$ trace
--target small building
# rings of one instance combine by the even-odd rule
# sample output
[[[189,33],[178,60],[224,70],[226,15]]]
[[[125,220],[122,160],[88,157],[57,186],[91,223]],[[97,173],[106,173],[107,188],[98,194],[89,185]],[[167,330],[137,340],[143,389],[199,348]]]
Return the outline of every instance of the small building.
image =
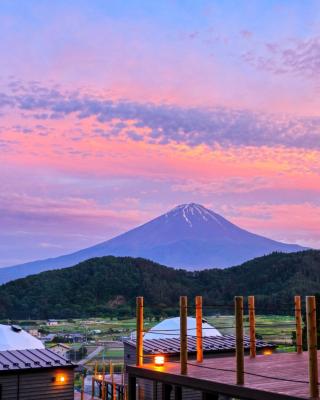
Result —
[[[71,343],[81,343],[85,341],[85,335],[84,335],[80,333],[68,333],[60,336],[63,337],[66,342]]]
[[[48,319],[46,323],[47,326],[56,326],[60,323],[55,319]]]
[[[27,332],[33,336],[37,338],[40,338],[41,336],[41,334],[40,334],[38,329],[30,328],[32,329],[27,329]]]
[[[0,398],[6,400],[36,400],[53,399],[74,400],[74,371],[75,366],[69,361],[59,355],[48,349],[36,349],[32,350],[20,350],[0,351]]]
[[[69,359],[69,353],[71,349],[71,347],[66,344],[62,343],[56,343],[50,347],[50,350],[59,355],[67,359]]]
[[[42,337],[41,340],[45,343],[49,343],[53,341],[57,336],[58,335],[54,334],[50,333],[52,334],[47,334],[47,335]]]
[[[14,325],[4,325],[0,324],[0,351],[11,350],[39,349],[44,349],[44,345],[41,341],[22,329],[20,326]]]

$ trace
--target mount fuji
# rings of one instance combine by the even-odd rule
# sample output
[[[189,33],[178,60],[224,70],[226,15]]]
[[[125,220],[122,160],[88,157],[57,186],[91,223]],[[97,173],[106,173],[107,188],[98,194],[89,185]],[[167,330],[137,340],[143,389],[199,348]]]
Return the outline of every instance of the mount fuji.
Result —
[[[0,283],[2,283],[29,275],[49,270],[72,266],[89,258],[105,256],[107,255],[141,257],[149,259],[168,266],[196,270],[213,267],[222,268],[240,264],[247,260],[274,252],[292,252],[301,251],[307,249],[298,245],[281,243],[252,233],[240,228],[214,212],[198,204],[191,203],[177,206],[170,211],[140,226],[109,240],[91,247],[60,257],[36,261],[0,269]]]

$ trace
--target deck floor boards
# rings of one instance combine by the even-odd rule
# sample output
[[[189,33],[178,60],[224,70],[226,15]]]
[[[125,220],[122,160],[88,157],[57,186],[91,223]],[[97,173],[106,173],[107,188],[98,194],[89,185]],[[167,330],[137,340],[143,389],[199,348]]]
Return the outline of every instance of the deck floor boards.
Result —
[[[308,371],[308,352],[302,354],[290,353],[276,353],[268,356],[258,355],[254,360],[249,357],[245,357],[245,372],[249,373],[245,375],[245,384],[241,386],[235,385],[235,357],[229,357],[205,359],[200,368],[194,360],[189,360],[188,371],[187,377],[180,374],[180,366],[178,362],[167,362],[164,367],[156,367],[152,364],[147,364],[142,367],[138,367],[128,366],[128,372],[138,377],[155,379],[155,377],[160,381],[181,384],[184,382],[189,384],[187,386],[199,389],[202,387],[213,390],[223,387],[224,394],[232,394],[238,389],[239,393],[246,394],[246,398],[251,399],[260,399],[264,398],[281,399],[309,399]],[[232,371],[220,371],[218,368]],[[249,375],[250,373],[260,375],[263,376]],[[320,357],[320,352],[318,352],[318,361]],[[280,378],[289,380],[278,380]]]

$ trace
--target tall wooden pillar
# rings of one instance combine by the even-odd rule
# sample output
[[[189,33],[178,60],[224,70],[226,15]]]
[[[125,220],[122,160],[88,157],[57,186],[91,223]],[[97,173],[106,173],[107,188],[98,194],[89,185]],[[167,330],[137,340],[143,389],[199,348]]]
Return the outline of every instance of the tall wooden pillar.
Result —
[[[180,372],[183,376],[187,374],[187,362],[188,358],[187,349],[187,297],[185,296],[181,296],[180,299]]]
[[[255,319],[255,300],[254,296],[249,296],[248,299],[249,319],[250,339],[250,357],[253,358],[256,356],[256,340]]]
[[[137,297],[136,300],[136,365],[138,366],[142,366],[143,364],[143,332],[144,328],[143,315],[143,297]]]
[[[197,358],[197,362],[201,363],[202,361],[203,363],[203,342],[202,321],[203,317],[202,306],[202,296],[196,296],[195,302],[196,308],[196,340]]]
[[[301,297],[299,296],[295,296],[295,312],[296,332],[296,350],[299,355],[303,352],[302,343],[302,328],[301,301]]]
[[[308,346],[309,362],[309,380],[310,398],[319,398],[318,377],[318,371],[317,348],[317,337],[316,314],[316,303],[315,296],[306,296],[307,328]]]
[[[83,373],[81,375],[81,395],[80,399],[83,400],[84,400],[84,381],[85,377]]]
[[[244,345],[243,322],[243,296],[235,296],[235,308],[236,330],[236,383],[240,385],[244,385]]]

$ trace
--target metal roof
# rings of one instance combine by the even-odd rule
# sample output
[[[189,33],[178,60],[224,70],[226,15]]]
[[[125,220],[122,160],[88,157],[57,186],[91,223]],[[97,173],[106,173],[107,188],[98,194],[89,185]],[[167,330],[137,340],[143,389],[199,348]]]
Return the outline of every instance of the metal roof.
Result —
[[[144,340],[143,342],[144,354],[157,354],[161,353],[168,354],[176,354],[180,352],[180,338],[172,337],[174,338]],[[225,335],[221,336],[203,337],[203,349],[204,353],[215,353],[233,351],[235,350],[235,335]],[[196,337],[188,337],[187,344],[189,353],[196,353]],[[256,349],[271,348],[275,348],[275,345],[260,340],[256,340]],[[248,336],[244,336],[244,347],[247,351],[250,347],[250,340]],[[136,347],[136,340],[129,340],[124,342],[134,347]]]
[[[48,349],[35,349],[31,350],[22,350],[0,351],[0,373],[4,371],[11,371],[37,369],[49,368],[56,367],[75,367],[72,363],[63,357],[52,351]]]

